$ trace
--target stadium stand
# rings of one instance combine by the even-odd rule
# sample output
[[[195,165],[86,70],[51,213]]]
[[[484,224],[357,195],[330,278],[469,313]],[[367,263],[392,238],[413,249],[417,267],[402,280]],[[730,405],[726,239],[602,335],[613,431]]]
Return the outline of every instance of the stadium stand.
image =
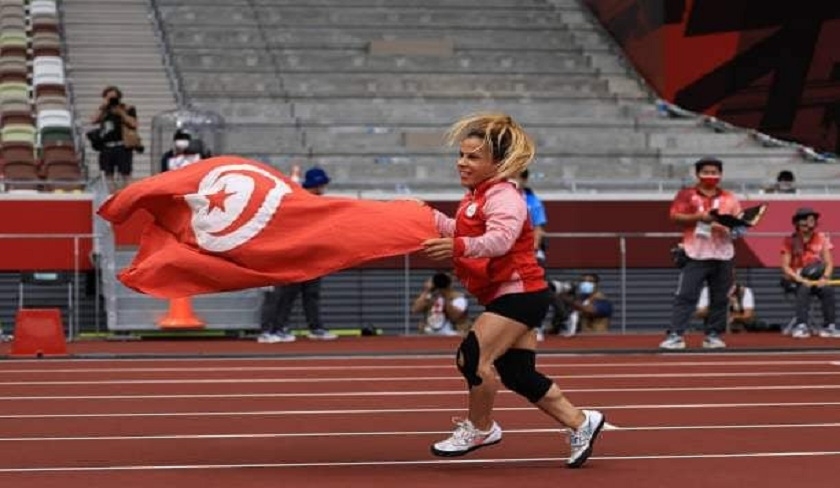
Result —
[[[67,83],[59,33],[58,9],[54,0],[33,0],[29,2],[11,0],[3,2],[0,11],[0,101],[0,135],[2,139],[2,171],[5,190],[50,191],[79,190],[84,188],[85,175],[79,163],[70,104],[67,95]]]
[[[268,161],[287,171],[294,164],[320,164],[334,175],[336,189],[406,186],[425,192],[452,184],[451,152],[441,147],[441,135],[448,124],[463,114],[483,110],[505,110],[523,122],[537,139],[540,154],[534,169],[536,187],[567,189],[570,180],[631,180],[680,179],[688,174],[686,163],[711,150],[728,162],[728,178],[766,179],[782,168],[800,164],[797,172],[805,179],[826,173],[820,165],[804,165],[795,147],[764,147],[746,132],[721,133],[699,119],[662,117],[655,107],[653,96],[621,59],[609,38],[576,0],[506,2],[465,0],[425,2],[420,9],[410,0],[320,0],[316,2],[246,0],[185,2],[178,0],[156,0],[166,37],[187,99],[196,106],[223,114],[228,126],[227,151]]]

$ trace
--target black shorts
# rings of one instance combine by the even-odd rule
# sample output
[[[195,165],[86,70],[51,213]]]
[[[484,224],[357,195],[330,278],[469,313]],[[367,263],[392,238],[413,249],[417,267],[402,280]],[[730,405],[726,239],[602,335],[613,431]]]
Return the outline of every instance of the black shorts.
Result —
[[[99,153],[99,166],[101,171],[110,176],[117,172],[122,175],[127,176],[131,175],[132,171],[133,151],[122,146],[106,147]]]
[[[493,313],[521,323],[531,329],[540,327],[544,320],[551,302],[551,292],[547,287],[545,290],[530,292],[508,294],[500,296],[492,301],[485,307],[485,311]]]

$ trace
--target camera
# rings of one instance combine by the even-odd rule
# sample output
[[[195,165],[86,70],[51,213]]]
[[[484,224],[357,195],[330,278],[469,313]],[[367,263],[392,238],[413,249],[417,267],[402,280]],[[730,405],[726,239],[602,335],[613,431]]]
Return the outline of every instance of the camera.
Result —
[[[108,106],[112,108],[117,106],[119,105],[121,101],[119,97],[113,97],[108,99]]]
[[[569,295],[573,296],[576,294],[577,286],[578,286],[577,282],[572,281],[550,280],[548,282],[550,288],[555,294],[560,295]]]

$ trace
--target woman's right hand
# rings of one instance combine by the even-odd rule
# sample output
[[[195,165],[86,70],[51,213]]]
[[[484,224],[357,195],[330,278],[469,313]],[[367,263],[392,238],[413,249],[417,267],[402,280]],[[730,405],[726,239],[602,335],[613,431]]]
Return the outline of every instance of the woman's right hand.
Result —
[[[429,239],[423,242],[424,251],[428,257],[434,260],[439,260],[450,259],[453,257],[454,245],[454,239],[449,237],[445,237],[443,238],[437,238]]]

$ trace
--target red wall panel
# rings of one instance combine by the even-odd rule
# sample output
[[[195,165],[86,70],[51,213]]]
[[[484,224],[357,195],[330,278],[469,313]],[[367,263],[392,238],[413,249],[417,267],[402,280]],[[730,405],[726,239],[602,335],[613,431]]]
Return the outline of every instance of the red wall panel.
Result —
[[[673,233],[680,230],[668,220],[669,200],[606,200],[545,201],[549,219],[548,232],[553,233]],[[0,234],[91,234],[91,201],[0,200]],[[0,269],[5,271],[49,269],[74,269],[74,255],[72,239],[40,239],[20,237],[13,239],[0,239]],[[549,266],[563,268],[616,267],[620,265],[620,248],[618,238],[576,238],[551,238],[548,252]],[[817,200],[773,200],[765,217],[755,231],[787,233],[791,231],[790,217],[799,206],[810,206],[822,213],[821,225],[824,230],[840,232],[840,198]],[[665,267],[671,265],[669,249],[679,239],[671,237],[659,238],[628,237],[626,241],[627,263],[629,267]],[[738,244],[738,266],[777,266],[780,237],[762,238],[749,236]],[[143,228],[150,218],[147,214],[140,214],[115,229],[117,245],[133,246],[138,243]],[[427,260],[419,252],[409,257],[413,267],[440,268],[446,264]],[[401,268],[405,262],[402,256],[377,261],[367,266],[378,268]],[[89,269],[90,239],[81,239],[79,262],[82,269]],[[451,215],[456,207],[455,202],[430,202],[434,207]]]

